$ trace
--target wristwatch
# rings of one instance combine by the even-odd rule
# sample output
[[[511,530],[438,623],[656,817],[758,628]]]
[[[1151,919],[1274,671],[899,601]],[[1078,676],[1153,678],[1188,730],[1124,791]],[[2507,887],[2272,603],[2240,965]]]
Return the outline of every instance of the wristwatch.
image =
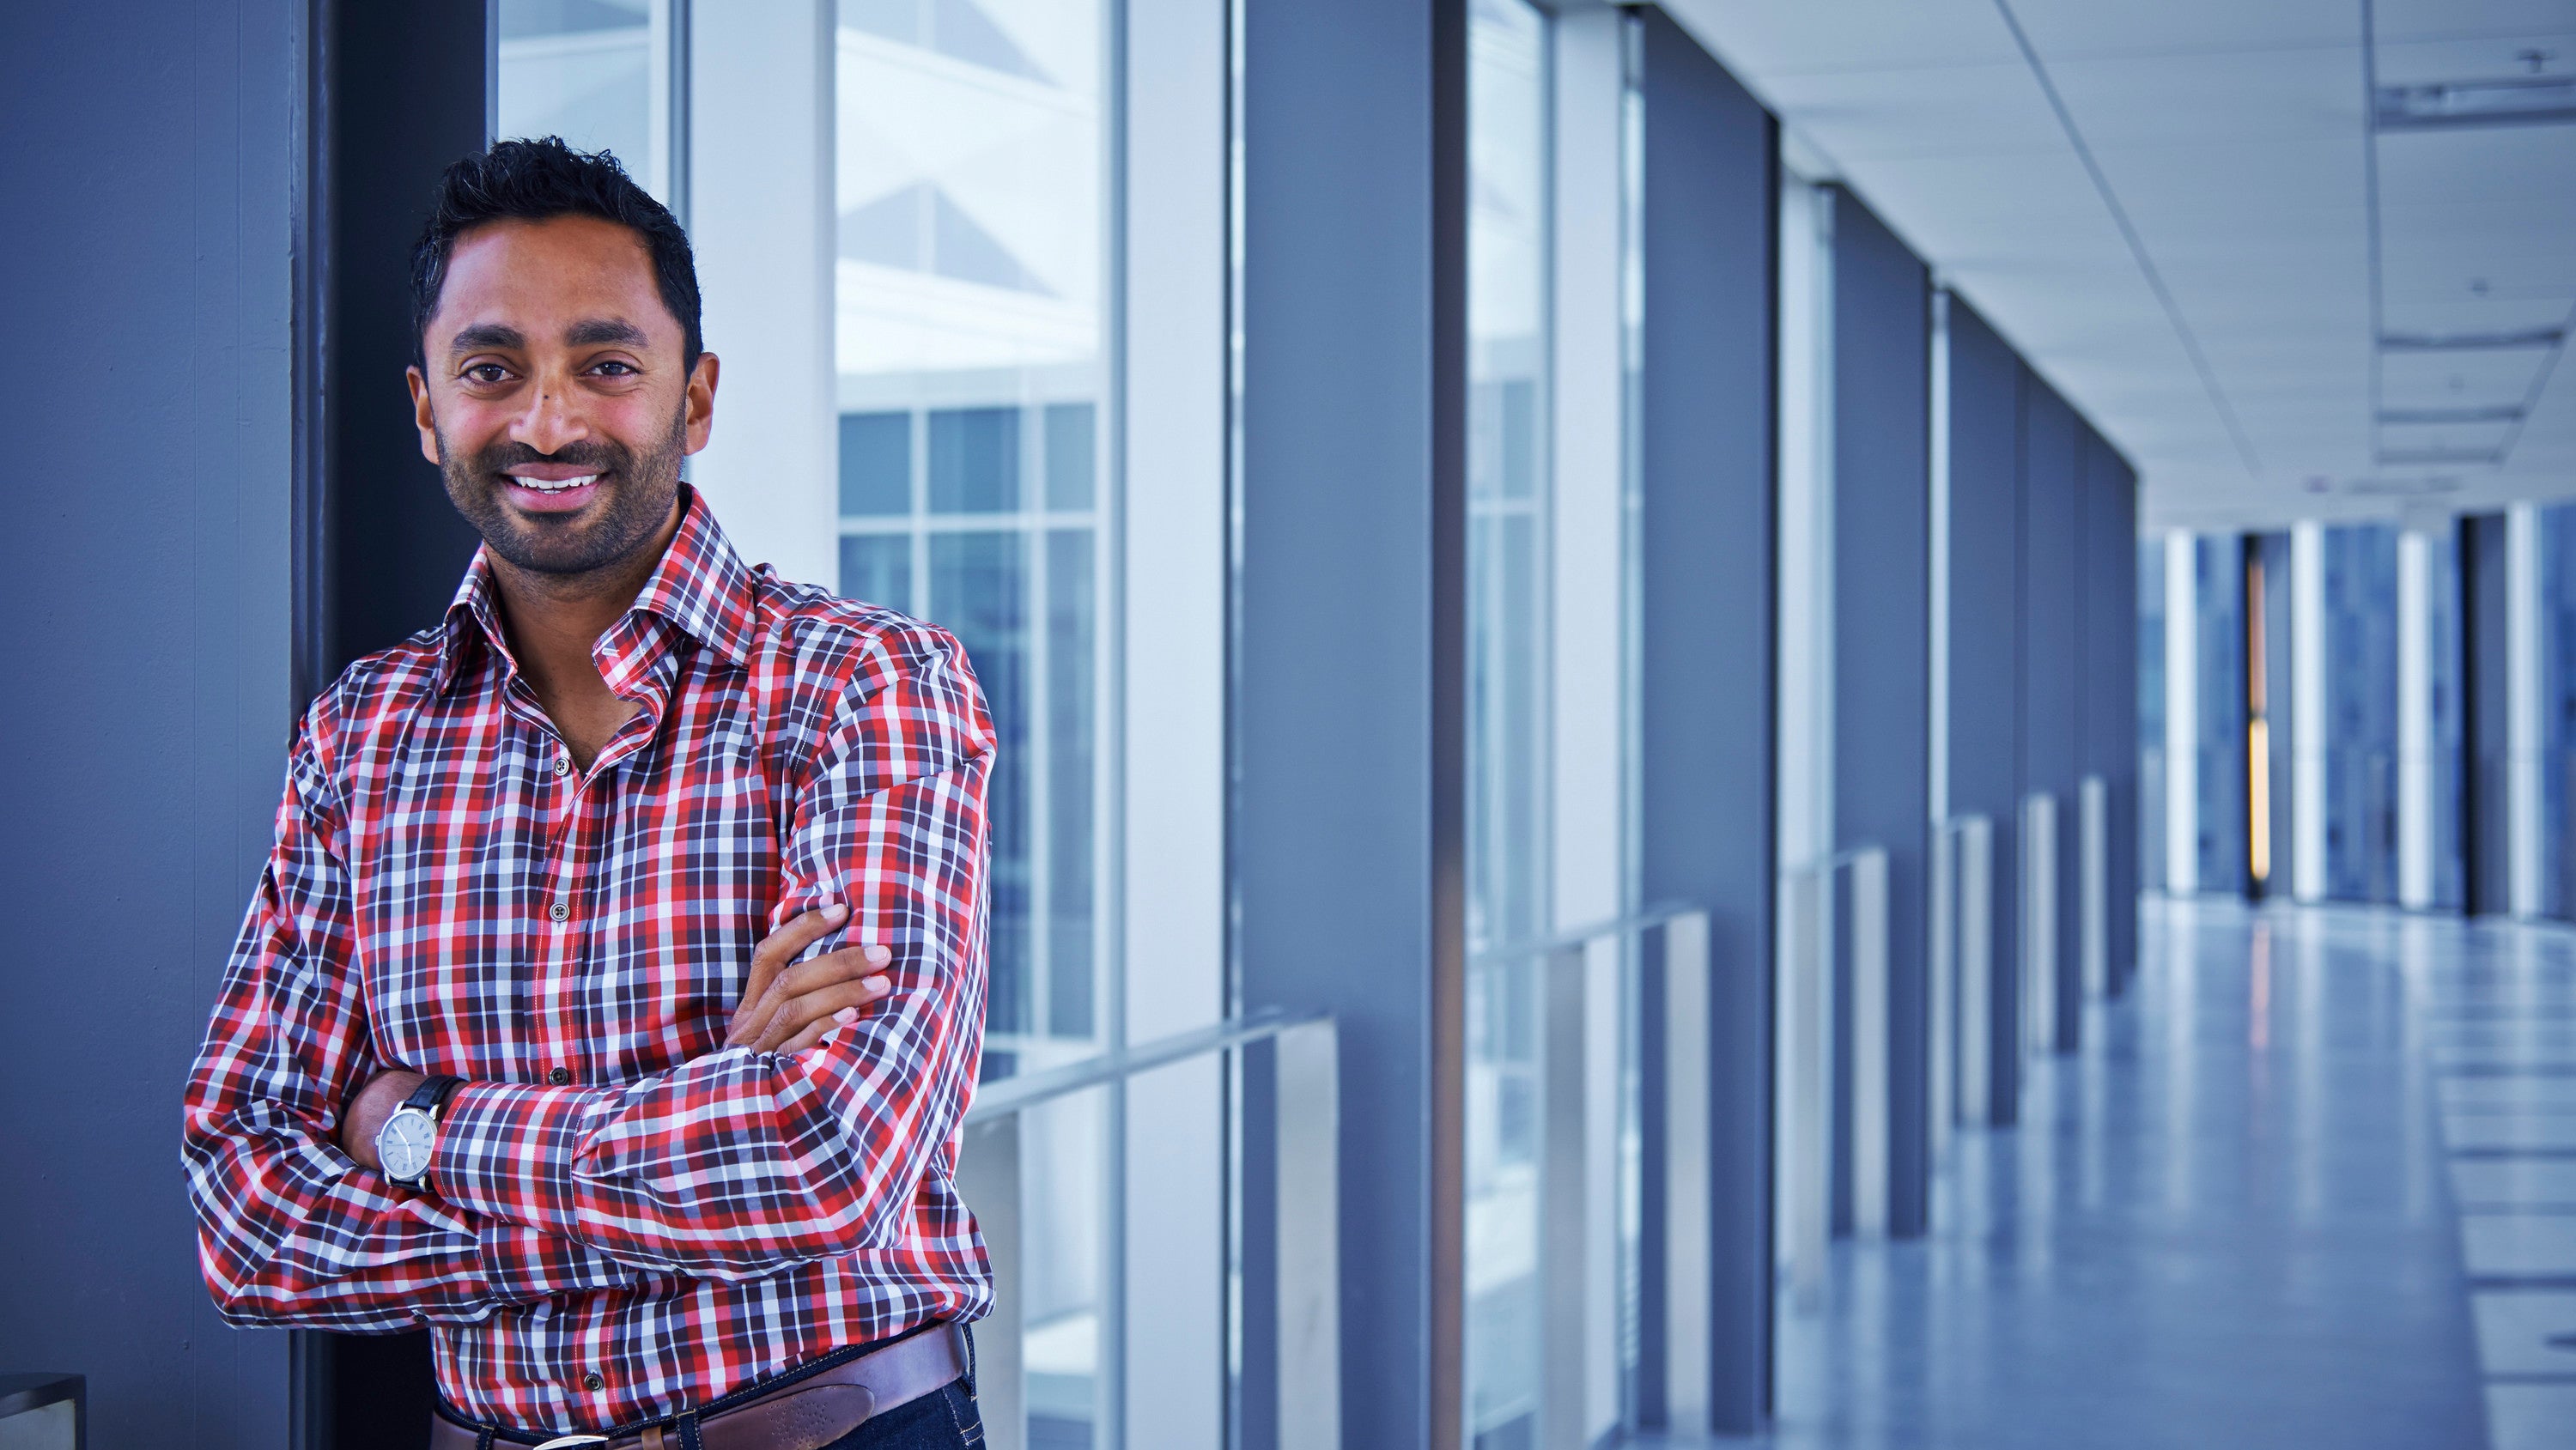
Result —
[[[463,1080],[455,1076],[435,1075],[425,1078],[412,1095],[389,1115],[377,1134],[376,1144],[382,1171],[389,1180],[406,1188],[419,1189],[425,1185],[436,1135],[436,1123],[448,1095]]]

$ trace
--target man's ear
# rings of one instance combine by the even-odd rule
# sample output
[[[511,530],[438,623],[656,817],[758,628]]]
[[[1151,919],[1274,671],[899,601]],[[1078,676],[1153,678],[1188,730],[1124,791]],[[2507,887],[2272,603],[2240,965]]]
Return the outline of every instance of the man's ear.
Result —
[[[405,371],[415,410],[415,421],[423,456],[435,466],[441,463],[432,403],[426,379],[420,366],[411,366]]]
[[[720,371],[720,359],[711,352],[702,352],[690,373],[685,392],[685,451],[691,455],[704,449],[711,435],[713,407]]]

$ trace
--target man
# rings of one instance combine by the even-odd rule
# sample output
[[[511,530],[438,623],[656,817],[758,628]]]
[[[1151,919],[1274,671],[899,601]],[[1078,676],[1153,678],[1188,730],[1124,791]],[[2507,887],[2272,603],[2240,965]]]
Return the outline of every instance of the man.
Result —
[[[962,1327],[991,1301],[985,1250],[952,1185],[962,1117],[976,1079],[985,984],[985,790],[994,736],[961,646],[944,631],[745,568],[678,469],[709,438],[719,361],[701,348],[694,264],[679,225],[614,163],[551,140],[502,143],[449,169],[412,267],[417,357],[409,375],[421,446],[484,541],[442,623],[351,667],[307,712],[294,735],[276,838],[187,1090],[185,1148],[207,1282],[228,1321],[370,1331],[432,1327],[441,1403],[433,1446],[606,1442],[617,1447],[954,1447],[980,1442]]]

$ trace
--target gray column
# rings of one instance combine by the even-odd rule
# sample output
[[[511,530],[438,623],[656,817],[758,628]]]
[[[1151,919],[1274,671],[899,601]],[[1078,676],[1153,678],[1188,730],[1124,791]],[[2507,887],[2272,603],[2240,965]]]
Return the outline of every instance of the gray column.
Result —
[[[2079,768],[2078,713],[2081,690],[2079,485],[2081,460],[2074,412],[2041,378],[2023,369],[2021,484],[2023,576],[2020,625],[2021,795],[2046,794],[2055,801],[2054,884],[2055,1045],[2060,1052],[2074,1049],[2080,1025],[2080,886],[2077,821]]]
[[[2508,604],[2505,515],[2486,513],[2461,520],[2461,556],[2465,646],[2462,696],[2467,711],[2463,838],[2465,857],[2466,911],[2471,914],[2503,914],[2511,912]]]
[[[1773,119],[1697,43],[1659,11],[1643,11],[1645,317],[1638,420],[1642,468],[1642,889],[1647,901],[1685,901],[1710,910],[1712,1227],[1707,1245],[1665,1245],[1675,1265],[1702,1264],[1716,1308],[1710,1411],[1720,1433],[1749,1433],[1766,1413],[1770,1356],[1770,1053],[1773,872],[1774,400],[1776,143]],[[1660,1323],[1659,1257],[1649,1259],[1644,1324]],[[1647,1386],[1647,1405],[1660,1408],[1665,1385]],[[1660,1179],[1645,1188],[1646,1202],[1661,1202]]]
[[[290,716],[293,231],[301,5],[204,0],[120,7],[0,5],[0,194],[11,199],[11,225],[0,229],[0,269],[13,345],[2,362],[15,484],[10,527],[0,537],[0,602],[15,625],[0,804],[16,823],[0,884],[11,932],[0,987],[0,1246],[0,1367],[86,1374],[90,1450],[267,1450],[290,1441],[288,1336],[223,1326],[202,1282],[177,1147],[182,1086],[270,837]]]
[[[1340,1022],[1342,1411],[1356,1443],[1456,1446],[1460,1412],[1462,1022],[1464,41],[1464,0],[1249,0],[1244,9],[1242,366],[1232,828],[1236,944],[1243,1005],[1327,1008]],[[1262,1362],[1251,1337],[1267,1319],[1260,1195],[1246,1195],[1245,1362]],[[1246,1382],[1245,1424],[1276,1423],[1253,1399],[1267,1388]]]
[[[2009,1047],[2017,1039],[2019,939],[2018,866],[2021,712],[2018,704],[2021,558],[2019,457],[2021,364],[2012,350],[1972,307],[1954,295],[1949,303],[1950,599],[1948,763],[1950,808],[1954,815],[1982,815],[1991,822],[1992,878],[1990,1009],[1988,1016],[1990,1122],[2007,1125],[2017,1118],[2020,1055]]]
[[[2138,680],[2140,676],[2139,551],[2136,472],[2116,448],[2088,427],[2086,434],[2086,531],[2089,550],[2084,652],[2088,683],[2084,735],[2088,769],[2107,779],[2111,809],[2108,840],[2109,964],[2111,991],[2119,993],[2136,971],[2142,843]]]
[[[1832,260],[1834,428],[1834,840],[1840,851],[1878,846],[1887,850],[1886,1041],[1837,1054],[1854,1114],[1885,1113],[1887,1161],[1852,1165],[1855,1180],[1873,1171],[1886,1175],[1886,1231],[1899,1236],[1920,1234],[1926,1223],[1929,1181],[1925,1127],[1929,766],[1929,640],[1923,624],[1929,610],[1929,275],[1924,265],[1855,195],[1845,190],[1835,197]],[[1885,1053],[1886,1101],[1860,1102],[1847,1066],[1863,1053]],[[1851,1227],[1850,1196],[1838,1184],[1836,1222]],[[1841,1138],[1865,1150],[1874,1134]],[[1857,994],[1838,990],[1837,1002],[1852,1003]]]

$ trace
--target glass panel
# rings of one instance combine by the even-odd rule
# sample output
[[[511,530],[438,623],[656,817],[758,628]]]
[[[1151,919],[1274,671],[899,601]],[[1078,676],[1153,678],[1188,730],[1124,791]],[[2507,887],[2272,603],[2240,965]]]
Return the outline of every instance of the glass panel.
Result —
[[[2166,636],[2164,544],[2161,536],[2148,536],[2137,543],[2139,632],[2138,636],[2140,776],[2138,784],[2141,886],[2158,891],[2167,885],[2166,834],[2169,812],[2166,802]]]
[[[1046,506],[1052,510],[1085,510],[1092,507],[1096,450],[1094,408],[1090,403],[1054,404],[1045,409]]]
[[[845,516],[897,515],[912,512],[912,415],[907,412],[844,413],[839,420],[840,512]]]
[[[2197,839],[2199,887],[2206,891],[2241,891],[2247,851],[2244,785],[2246,628],[2244,611],[2245,579],[2242,540],[2235,534],[2201,536],[2194,541],[2195,561],[2199,732],[2197,755]]]
[[[1030,957],[1029,752],[1021,748],[1029,718],[1030,641],[1026,605],[1027,562],[1026,536],[1013,532],[938,533],[929,537],[930,587],[924,611],[954,632],[965,648],[1003,741],[996,753],[988,788],[988,827],[991,853],[988,1031],[995,1034],[1027,1033],[1036,1019]]]
[[[908,613],[913,611],[911,556],[911,540],[901,535],[878,534],[874,535],[846,535],[841,539],[839,592],[842,596],[884,606]]]
[[[2396,901],[2396,750],[2397,744],[2396,531],[2392,525],[2333,527],[2324,532],[2327,671],[2327,891],[2341,900],[2387,902]]]
[[[1541,13],[1521,0],[1477,0],[1470,13],[1468,304],[1469,327],[1468,556],[1469,581],[1468,928],[1471,950],[1535,940],[1548,922],[1545,566],[1547,492],[1542,464],[1547,264],[1546,26]],[[1539,1366],[1538,1233],[1540,963],[1524,958],[1472,967],[1468,989],[1467,1257],[1470,1430],[1476,1446],[1527,1444],[1535,1429]]]
[[[1020,496],[1019,409],[989,407],[933,411],[928,417],[929,507],[933,513],[954,512],[988,513],[1016,510]]]
[[[2576,919],[2576,839],[2571,839],[2570,812],[2576,809],[2576,504],[2537,508],[2539,678],[2540,704],[2539,820],[2543,911]]]
[[[669,205],[675,202],[672,172],[669,0],[498,0],[497,129],[500,137],[559,136],[576,149],[613,152],[639,184]]]
[[[1095,893],[1093,869],[1096,789],[1093,741],[1096,704],[1091,664],[1095,649],[1097,600],[1092,529],[1061,529],[1047,535],[1047,739],[1049,860],[1048,913],[1050,999],[1047,1029],[1057,1037],[1086,1038],[1093,1034]]]
[[[844,592],[859,593],[897,575],[899,554],[928,585],[911,603],[963,639],[984,686],[999,738],[992,789],[991,982],[985,1074],[995,1077],[1088,1054],[1101,1046],[1105,871],[1098,860],[1106,607],[1102,415],[1107,399],[1101,311],[1105,291],[1106,11],[1097,0],[1028,5],[987,0],[839,0],[837,43],[836,393],[843,420],[843,538],[871,541],[845,557]]]

